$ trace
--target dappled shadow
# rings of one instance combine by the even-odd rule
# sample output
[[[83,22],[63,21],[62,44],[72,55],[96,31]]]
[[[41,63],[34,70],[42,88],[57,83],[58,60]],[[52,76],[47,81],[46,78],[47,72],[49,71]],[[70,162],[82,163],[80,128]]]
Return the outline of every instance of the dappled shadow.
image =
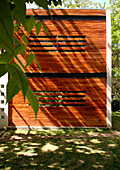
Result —
[[[96,134],[102,134],[101,132],[89,130],[85,132],[85,130],[70,130],[61,129],[57,130],[32,131],[28,130],[28,131],[23,130],[11,131],[7,131],[3,134],[1,139],[0,137],[0,169],[8,168],[11,169],[63,169],[119,169],[120,167],[120,161],[119,163],[120,155],[120,137],[116,136],[102,137],[93,136]],[[85,134],[88,137],[84,137]]]
[[[120,112],[118,111],[114,112],[113,111],[112,120],[112,129],[115,130],[120,131]]]
[[[50,107],[48,106],[41,106],[39,109],[38,115],[36,123],[34,119],[34,114],[27,100],[25,105],[19,92],[13,101],[12,112],[8,114],[11,120],[9,126],[13,123],[17,126],[20,126],[20,124],[24,126],[26,120],[26,127],[28,123],[31,126],[39,126],[48,127],[52,126],[63,127],[106,127],[106,100],[106,76],[100,77],[93,77],[88,78],[48,78],[50,77],[42,78],[29,78],[29,84],[33,91],[38,91],[65,92],[69,92],[73,91],[77,92],[84,91],[85,93],[85,97],[80,99],[85,101],[82,106],[82,103],[77,101],[78,99],[73,98],[72,102],[79,104],[77,107],[75,106],[58,107],[58,96],[51,102],[47,102],[48,105],[52,104],[56,104],[57,99],[57,106]],[[46,26],[50,32],[50,36],[56,36],[55,39],[56,39],[60,36],[68,36],[67,40],[69,40],[69,36],[84,36],[85,43],[84,52],[77,52],[72,49],[80,49],[77,47],[69,47],[69,51],[65,51],[59,52],[64,47],[55,47],[56,43],[51,42],[53,47],[44,47],[42,41],[38,43],[41,47],[30,46],[32,42],[29,42],[28,46],[27,55],[29,54],[29,50],[32,50],[36,56],[42,68],[42,73],[106,73],[106,35],[105,37],[106,29],[106,21],[90,20],[88,18],[88,21],[68,20],[51,21],[45,20],[43,22]],[[37,72],[41,72],[38,68],[36,62],[33,62],[33,64],[27,68],[27,72]],[[35,37],[35,29],[34,28],[29,36]],[[39,35],[42,36],[47,36],[42,29]],[[51,49],[57,50],[54,53],[46,49]],[[25,62],[25,59],[21,54],[20,59]],[[66,10],[61,10],[64,14],[68,15]],[[22,34],[22,29],[18,37],[19,39]],[[42,52],[38,50],[47,50],[47,52]],[[30,41],[34,40],[36,38],[29,38]],[[21,116],[17,114],[16,109],[17,107],[18,112]],[[76,42],[76,46],[81,43]],[[54,10],[54,15],[57,15]],[[34,51],[35,48],[39,51]],[[48,37],[46,38],[50,40],[53,38],[49,39]],[[21,119],[23,116],[24,120]],[[35,15],[37,15],[35,12],[34,10]],[[20,121],[17,120],[20,119]]]

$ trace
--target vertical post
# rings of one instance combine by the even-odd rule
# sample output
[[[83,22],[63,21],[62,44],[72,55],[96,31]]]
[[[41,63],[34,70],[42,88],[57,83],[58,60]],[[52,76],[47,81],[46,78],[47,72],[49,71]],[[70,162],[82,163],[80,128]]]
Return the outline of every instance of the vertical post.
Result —
[[[5,75],[0,78],[0,128],[8,127],[8,104],[6,104],[6,87],[8,80],[8,73],[5,74]]]
[[[111,63],[111,16],[110,11],[108,8],[106,11],[106,53],[107,51],[106,55],[106,59],[107,65],[106,63],[107,69],[106,67],[107,71],[107,127],[110,128],[111,128],[112,124],[111,123],[111,66],[112,68]]]

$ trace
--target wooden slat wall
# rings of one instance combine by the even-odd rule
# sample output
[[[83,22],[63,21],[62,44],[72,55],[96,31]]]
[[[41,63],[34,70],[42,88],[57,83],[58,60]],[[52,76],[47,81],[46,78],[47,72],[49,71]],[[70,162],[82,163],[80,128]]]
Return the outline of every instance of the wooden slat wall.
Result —
[[[9,126],[38,126],[69,127],[106,127],[106,78],[94,78],[29,78],[29,82],[30,86],[35,93],[35,94],[39,96],[40,104],[53,104],[54,106],[41,106],[40,105],[36,123],[34,114],[27,100],[24,104],[21,92],[19,92],[9,104]],[[36,56],[42,68],[43,73],[106,73],[106,21],[97,19],[89,20],[89,16],[98,17],[106,17],[106,10],[92,10],[70,9],[55,9],[50,11],[53,16],[58,15],[68,15],[70,18],[72,15],[83,16],[88,16],[88,20],[52,20],[54,21],[46,20],[41,21],[46,25],[50,33],[51,38],[49,38],[42,28],[37,39],[35,36],[35,28],[33,28],[29,38],[29,43],[26,49],[28,56],[32,50]],[[27,15],[49,15],[45,10],[27,10]],[[35,60],[32,65],[26,68],[28,73],[37,73],[41,72],[38,68]],[[65,91],[69,95],[81,95],[83,91],[84,97],[76,99],[76,97],[72,97],[72,103],[70,97],[68,97],[67,102],[65,100]],[[20,38],[24,31],[22,27],[21,30],[15,37]],[[25,58],[20,54],[19,57],[25,65],[26,63]],[[61,102],[59,102],[58,97],[58,93],[62,94]],[[69,106],[71,103],[78,104],[78,106]],[[43,95],[48,94],[47,98],[41,97]],[[68,106],[60,106],[60,104],[67,104]],[[76,102],[73,100],[81,100]],[[41,91],[46,92],[42,94]],[[48,95],[54,95],[52,97]],[[46,101],[47,99],[52,101]]]
[[[52,15],[81,15],[85,16],[83,15],[94,16],[106,16],[106,10],[100,10],[86,9],[88,10],[84,9],[50,9],[51,16]],[[49,15],[47,11],[42,9],[31,9],[27,10],[27,15]]]
[[[79,107],[73,106],[60,107],[56,106],[50,107],[44,106],[39,108],[38,117],[37,115],[37,120],[35,123],[35,119],[34,114],[31,107],[30,108],[29,103],[26,99],[25,105],[23,99],[21,92],[18,93],[14,98],[11,104],[10,103],[9,120],[9,125],[12,126],[16,125],[17,126],[44,126],[59,126],[63,127],[64,126],[68,126],[73,127],[71,126],[98,127],[105,127],[106,125],[106,93],[105,88],[106,90],[106,79],[104,78],[79,79],[67,78],[60,78],[58,79],[54,78],[48,79],[50,78],[29,78],[30,86],[34,91],[50,91],[52,95],[52,91],[79,91],[84,91],[84,93],[85,97],[81,99],[85,99],[85,105],[87,106],[77,106]]]
[[[49,30],[51,34],[51,35],[58,36],[70,36],[68,35],[75,36],[86,36],[86,38],[66,38],[67,41],[68,40],[84,40],[87,42],[81,43],[81,45],[85,45],[85,47],[29,47],[29,45],[39,45],[43,46],[47,44],[50,45],[56,45],[56,42],[51,43],[47,42],[32,43],[31,41],[38,40],[40,41],[45,39],[50,41],[58,39],[52,38],[31,38],[29,39],[30,41],[28,45],[28,53],[29,55],[29,50],[40,50],[42,49],[47,50],[51,49],[52,50],[59,50],[63,49],[67,50],[71,49],[72,50],[85,50],[85,52],[68,51],[66,52],[48,51],[43,53],[38,51],[33,53],[36,55],[36,56],[41,66],[42,70],[42,72],[63,72],[67,73],[71,72],[75,73],[84,72],[106,72],[106,22],[104,21],[97,21],[99,20],[93,21],[52,21],[46,20],[48,21],[43,21],[46,26]],[[32,65],[28,67],[27,68],[27,72],[41,72],[37,66],[37,63],[34,61]],[[47,36],[44,32],[43,28],[39,35],[42,36]],[[74,45],[80,45],[80,42],[71,42],[73,46]],[[33,29],[32,33],[31,31],[31,36],[35,36],[35,29]],[[26,63],[23,56],[21,54],[20,59],[24,61],[24,65]],[[65,38],[59,38],[59,40],[64,40]],[[57,45],[61,45],[60,41]],[[67,45],[69,45],[68,42]]]

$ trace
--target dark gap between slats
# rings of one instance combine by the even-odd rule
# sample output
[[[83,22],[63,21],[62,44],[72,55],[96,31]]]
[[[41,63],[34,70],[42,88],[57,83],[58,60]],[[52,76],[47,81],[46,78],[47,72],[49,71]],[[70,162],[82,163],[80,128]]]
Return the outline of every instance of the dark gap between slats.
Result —
[[[85,52],[87,50],[28,50],[31,52]]]
[[[55,20],[82,20],[86,21],[95,20],[105,21],[106,20],[106,16],[98,16],[94,15],[96,16],[84,15],[52,15],[52,17],[48,15],[35,15],[33,16],[37,19],[35,20],[52,20],[50,21]],[[33,15],[27,15],[26,18],[29,18]]]
[[[25,73],[28,78],[106,78],[107,77],[107,73],[105,72],[101,72],[103,73]]]
[[[86,45],[29,45],[29,47],[44,47],[42,48],[47,47],[86,47]]]
[[[59,35],[57,36],[29,36],[29,38],[86,38],[86,35],[74,36],[73,34],[73,36]]]

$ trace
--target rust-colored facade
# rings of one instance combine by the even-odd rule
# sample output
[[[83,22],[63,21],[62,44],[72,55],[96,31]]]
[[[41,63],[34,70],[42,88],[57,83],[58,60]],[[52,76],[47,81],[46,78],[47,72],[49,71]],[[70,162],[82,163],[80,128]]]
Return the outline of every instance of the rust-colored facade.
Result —
[[[29,43],[27,49],[27,56],[32,51],[36,56],[42,68],[42,73],[39,69],[35,60],[27,69],[27,73],[30,86],[37,96],[39,100],[39,110],[36,122],[34,113],[27,100],[27,98],[25,104],[21,92],[19,92],[9,104],[9,126],[13,126],[56,127],[107,127],[108,125],[107,101],[108,87],[107,54],[107,37],[106,10],[97,10],[65,9],[55,9],[51,10],[52,19],[45,10],[40,9],[34,10],[27,10],[27,15],[35,15],[37,19],[41,20],[50,32],[50,36],[47,35],[42,28],[37,38],[34,27],[28,38]],[[21,27],[21,32],[17,35],[19,39],[24,31]],[[20,59],[25,63],[25,58],[21,55],[19,55]]]

